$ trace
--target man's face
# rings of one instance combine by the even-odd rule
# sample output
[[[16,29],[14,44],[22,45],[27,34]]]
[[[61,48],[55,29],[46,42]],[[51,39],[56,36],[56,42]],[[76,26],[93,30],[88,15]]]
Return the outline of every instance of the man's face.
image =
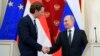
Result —
[[[44,6],[43,8],[42,6],[40,11],[36,11],[36,15],[38,19],[41,15],[45,14],[44,13]]]
[[[72,20],[70,16],[65,16],[64,20],[64,24],[65,28],[69,29],[74,26],[74,20]]]

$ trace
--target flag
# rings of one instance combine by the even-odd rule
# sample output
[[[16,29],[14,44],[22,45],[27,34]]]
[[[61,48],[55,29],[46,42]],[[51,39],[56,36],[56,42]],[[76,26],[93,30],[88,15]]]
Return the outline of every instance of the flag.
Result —
[[[63,0],[43,0],[43,3],[45,6],[46,19],[48,24],[49,30],[50,28],[50,33],[52,44],[53,45],[54,45],[56,36],[57,33],[59,28],[59,23],[61,22],[59,22],[61,18],[62,13],[65,5],[65,1]]]
[[[6,11],[4,17],[2,25],[0,29],[0,39],[5,40],[16,40],[17,35],[18,31],[17,33],[18,26],[18,23],[21,18],[22,18],[24,11],[24,9],[23,0],[8,0]]]
[[[60,31],[63,31],[67,29],[65,28],[63,23],[64,19],[65,16],[68,15],[73,15],[75,20],[74,28],[75,27],[77,29],[83,29],[84,26],[83,26],[81,14],[79,2],[79,0],[72,0],[74,1],[70,0],[66,0],[65,8],[64,9],[60,23],[59,28]]]
[[[43,0],[43,3],[45,6],[46,19],[50,30],[51,41],[52,45],[54,45],[56,40],[57,36],[56,36],[58,32],[60,20],[62,15],[65,4],[65,1],[63,0]],[[61,56],[61,50],[56,51],[58,52],[53,53],[53,56]]]
[[[49,28],[48,27],[45,16],[43,16],[45,15],[41,16],[39,20],[37,19],[36,18],[36,22],[38,30],[38,43],[45,47],[48,46],[46,47],[51,47],[51,43],[50,40],[51,42],[50,37]],[[29,11],[31,3],[36,2],[34,1],[38,1],[42,3],[42,0],[27,0],[26,8],[25,9],[24,16],[31,13]],[[45,54],[41,53],[43,52],[38,52],[38,56],[50,56],[52,55]]]

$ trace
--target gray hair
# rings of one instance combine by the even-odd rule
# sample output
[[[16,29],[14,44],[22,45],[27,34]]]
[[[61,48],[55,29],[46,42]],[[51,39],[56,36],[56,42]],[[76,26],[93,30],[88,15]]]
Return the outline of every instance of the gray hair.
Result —
[[[68,17],[69,16],[72,21],[76,21],[75,20],[73,15],[67,15],[64,17]]]
[[[72,21],[75,21],[74,16],[70,15],[69,15]]]

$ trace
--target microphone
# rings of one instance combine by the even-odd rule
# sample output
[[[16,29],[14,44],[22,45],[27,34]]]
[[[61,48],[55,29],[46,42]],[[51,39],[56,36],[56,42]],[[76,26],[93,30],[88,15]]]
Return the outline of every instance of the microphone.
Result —
[[[94,27],[95,33],[95,43],[97,43],[97,38],[96,27]]]

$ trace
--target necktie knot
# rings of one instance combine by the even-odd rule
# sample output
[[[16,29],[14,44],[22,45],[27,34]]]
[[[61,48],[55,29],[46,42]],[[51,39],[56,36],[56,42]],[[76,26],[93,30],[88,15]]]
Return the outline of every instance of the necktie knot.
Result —
[[[36,20],[34,20],[34,24],[36,24]]]
[[[71,32],[71,30],[68,31]]]
[[[34,20],[34,24],[36,28],[37,27],[36,22],[36,20]]]

